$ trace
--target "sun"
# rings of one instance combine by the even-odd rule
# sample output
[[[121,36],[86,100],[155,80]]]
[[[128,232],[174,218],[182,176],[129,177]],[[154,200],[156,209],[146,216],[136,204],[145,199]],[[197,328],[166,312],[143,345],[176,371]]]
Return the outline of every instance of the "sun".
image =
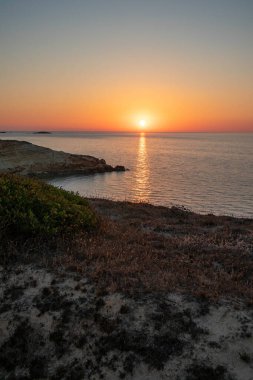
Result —
[[[147,126],[147,121],[144,119],[140,119],[138,123],[138,124],[141,129],[145,129]]]

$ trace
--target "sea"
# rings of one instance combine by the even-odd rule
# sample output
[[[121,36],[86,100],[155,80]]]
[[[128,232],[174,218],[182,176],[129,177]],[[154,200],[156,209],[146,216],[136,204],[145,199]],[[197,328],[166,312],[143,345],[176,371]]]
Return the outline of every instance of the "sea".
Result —
[[[212,213],[218,215],[228,215],[240,217],[253,217],[253,133],[116,133],[90,133],[54,132],[50,134],[35,134],[31,132],[9,132],[0,135],[0,139],[12,139],[28,141],[34,144],[71,153],[89,155],[105,159],[107,163],[114,166],[123,165],[129,170],[125,172],[116,172],[84,176],[76,175],[49,179],[50,184],[75,192],[87,197],[99,197],[107,199],[151,203],[155,205],[172,206],[181,206],[198,213]]]

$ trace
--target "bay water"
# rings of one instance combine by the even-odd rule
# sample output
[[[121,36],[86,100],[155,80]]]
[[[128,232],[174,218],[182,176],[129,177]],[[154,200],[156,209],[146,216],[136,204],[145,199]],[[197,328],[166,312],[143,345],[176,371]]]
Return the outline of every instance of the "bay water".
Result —
[[[124,165],[130,171],[90,175],[88,176],[76,175],[50,179],[50,183],[68,190],[78,192],[82,195],[90,197],[101,197],[116,200],[126,200],[138,202],[149,202],[153,204],[166,206],[177,205],[182,205],[196,212],[231,215],[245,217],[253,217],[253,133],[234,134],[194,133],[87,133],[55,132],[51,134],[35,134],[31,132],[10,132],[0,135],[0,139],[12,139],[28,141],[38,145],[77,154],[85,154],[105,159],[108,164],[114,165]]]

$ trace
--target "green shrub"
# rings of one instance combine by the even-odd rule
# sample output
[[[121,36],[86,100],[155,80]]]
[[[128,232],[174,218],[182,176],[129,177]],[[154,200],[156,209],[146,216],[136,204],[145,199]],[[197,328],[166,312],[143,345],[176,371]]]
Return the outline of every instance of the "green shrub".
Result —
[[[98,223],[98,218],[85,199],[74,193],[65,191],[37,180],[13,175],[0,175],[0,224],[1,234],[15,234],[36,235],[41,234],[52,235],[63,232],[73,232],[81,230],[91,230],[97,227]]]

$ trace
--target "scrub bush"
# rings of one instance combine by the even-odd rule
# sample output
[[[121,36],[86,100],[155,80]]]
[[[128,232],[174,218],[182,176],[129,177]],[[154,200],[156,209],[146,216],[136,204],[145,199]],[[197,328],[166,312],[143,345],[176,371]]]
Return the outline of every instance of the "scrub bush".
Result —
[[[54,235],[60,233],[72,233],[80,230],[89,231],[98,228],[98,218],[85,199],[74,193],[66,191],[45,183],[41,181],[20,176],[4,174],[0,176],[0,232],[2,236],[7,235],[15,236],[24,235],[32,236],[39,235]]]

